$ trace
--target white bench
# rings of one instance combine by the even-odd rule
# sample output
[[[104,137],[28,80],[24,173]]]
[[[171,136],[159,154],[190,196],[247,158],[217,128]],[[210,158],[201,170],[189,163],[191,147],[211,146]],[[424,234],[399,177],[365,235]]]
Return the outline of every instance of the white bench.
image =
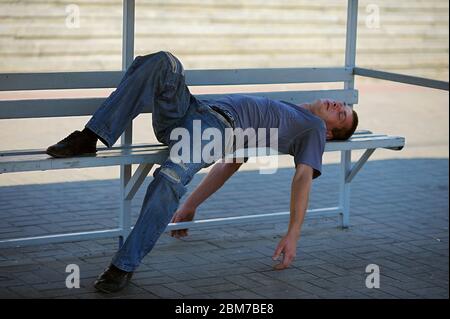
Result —
[[[121,243],[131,230],[131,201],[153,165],[162,163],[168,154],[166,146],[160,144],[146,145],[132,144],[132,125],[122,135],[121,146],[100,149],[96,157],[79,157],[63,159],[49,158],[44,149],[34,150],[13,150],[0,152],[0,173],[36,171],[121,165],[121,207],[119,211],[119,224],[116,228],[66,234],[54,234],[23,238],[15,238],[0,240],[0,247],[114,237],[119,236]],[[358,93],[354,88],[354,74],[448,90],[448,82],[444,82],[364,69],[355,67],[356,43],[356,33],[358,0],[348,0],[347,40],[345,66],[333,68],[246,69],[230,70],[196,70],[186,71],[186,83],[191,86],[298,83],[339,82],[344,83],[344,89],[334,90],[253,93],[257,95],[299,103],[321,98],[330,98],[343,101],[350,105],[358,103]],[[307,214],[339,214],[341,227],[348,227],[350,212],[350,184],[354,177],[377,148],[400,150],[406,144],[403,137],[378,134],[367,131],[357,131],[349,140],[327,142],[325,152],[341,151],[339,203],[333,207],[310,210]],[[115,88],[125,71],[111,71],[109,72],[66,72],[62,73],[0,74],[0,91],[90,88]],[[0,101],[0,119],[9,119],[92,115],[104,99],[98,98],[80,98],[76,99],[55,99]],[[200,220],[184,223],[170,224],[167,229],[191,228],[217,224],[250,222],[259,219],[271,219],[287,218],[290,212],[286,212]],[[133,61],[134,13],[134,0],[124,0],[124,9],[123,70]],[[352,165],[351,158],[351,150],[365,150],[361,158]],[[140,164],[132,176],[131,164]],[[202,97],[213,98],[215,94]],[[152,112],[149,108],[144,112]]]
[[[126,180],[122,174],[121,208],[119,212],[120,223],[117,228],[112,229],[64,234],[57,234],[0,240],[0,247],[111,237],[119,236],[123,241],[130,229],[130,202],[154,164],[162,164],[168,155],[167,147],[161,144],[125,144],[108,148],[100,148],[95,157],[52,158],[45,153],[45,149],[0,151],[0,173],[36,171],[121,165],[123,167],[131,167],[131,164],[139,164],[134,174]],[[326,143],[325,152],[338,151],[342,152],[341,161],[340,201],[338,206],[312,210],[308,213],[341,214],[341,227],[347,227],[349,222],[349,185],[355,175],[361,168],[376,148],[384,148],[396,150],[403,148],[405,138],[374,133],[367,131],[358,131],[348,141],[331,141]],[[187,71],[187,82],[191,85],[206,85],[211,78],[216,78],[213,84],[237,83],[258,84],[279,83],[283,79],[290,79],[289,82],[330,81],[342,81],[351,77],[351,70],[334,68],[332,69],[298,69]],[[76,116],[91,115],[104,99],[60,99],[58,100],[30,100],[0,101],[0,119]],[[74,73],[66,75],[65,81],[60,74],[53,74],[1,74],[1,89],[31,89],[37,86],[41,89],[61,89],[75,86],[89,88],[94,86],[82,79],[98,76],[98,73]],[[329,90],[294,92],[258,93],[257,94],[299,103],[325,97],[341,100],[354,105],[357,101],[357,90]],[[186,223],[170,224],[169,229],[191,228],[214,224],[248,222],[261,218],[268,219],[286,218],[290,212],[264,214],[202,220]],[[350,155],[352,150],[366,150],[363,156],[351,168]],[[122,72],[108,73],[109,80],[113,78],[118,82]]]

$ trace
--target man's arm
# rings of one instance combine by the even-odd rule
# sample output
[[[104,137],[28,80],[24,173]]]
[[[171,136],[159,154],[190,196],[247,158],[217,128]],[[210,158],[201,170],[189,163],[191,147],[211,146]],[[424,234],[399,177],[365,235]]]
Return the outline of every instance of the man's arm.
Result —
[[[281,262],[275,265],[275,269],[280,270],[289,267],[296,255],[297,242],[300,237],[301,227],[302,226],[308,205],[309,195],[311,187],[313,174],[313,170],[309,165],[299,164],[296,167],[296,171],[292,181],[291,190],[290,213],[290,219],[287,234],[282,238],[275,251],[273,258],[274,260],[278,259],[281,254],[283,255]]]
[[[211,195],[217,191],[240,167],[243,163],[232,163],[220,162],[215,164],[205,177],[176,212],[171,222],[184,222],[191,221],[194,217],[197,207],[207,199]],[[180,237],[187,236],[187,229],[181,229],[171,231],[171,236],[176,237]]]

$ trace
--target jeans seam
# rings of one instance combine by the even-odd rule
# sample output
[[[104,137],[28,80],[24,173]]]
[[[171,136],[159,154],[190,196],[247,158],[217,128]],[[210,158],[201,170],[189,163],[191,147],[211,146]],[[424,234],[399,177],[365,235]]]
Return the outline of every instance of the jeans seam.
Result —
[[[169,52],[165,51],[164,52],[165,54],[169,60],[170,64],[171,64],[173,73],[178,73],[176,72],[177,70],[177,64],[176,62]]]

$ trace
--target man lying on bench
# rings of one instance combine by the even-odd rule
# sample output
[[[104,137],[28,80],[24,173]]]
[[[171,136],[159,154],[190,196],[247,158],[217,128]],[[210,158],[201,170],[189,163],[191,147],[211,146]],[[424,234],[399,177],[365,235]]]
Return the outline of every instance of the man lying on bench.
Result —
[[[185,81],[183,66],[177,58],[168,52],[160,52],[137,57],[127,71],[116,89],[103,103],[88,122],[83,131],[75,131],[61,141],[47,148],[47,154],[56,157],[71,157],[96,153],[96,144],[98,139],[108,147],[112,146],[130,123],[147,106],[153,107],[152,124],[157,140],[169,146],[170,156],[154,173],[154,178],[148,187],[137,222],[124,243],[113,258],[111,263],[94,283],[96,289],[103,292],[115,292],[124,288],[143,259],[151,250],[171,220],[184,221],[192,219],[196,206],[218,188],[239,167],[240,163],[222,163],[214,167],[202,183],[175,216],[181,198],[186,191],[186,186],[197,172],[238,149],[248,147],[251,140],[259,145],[276,149],[280,152],[293,155],[296,168],[292,183],[289,228],[276,249],[274,259],[282,255],[282,260],[275,267],[282,270],[290,265],[296,254],[296,247],[307,206],[312,180],[321,175],[322,157],[327,139],[348,139],[354,132],[358,123],[357,114],[348,106],[337,101],[323,100],[298,105],[266,98],[241,95],[230,95],[214,100],[201,100],[191,95]],[[238,143],[247,129],[255,133],[244,142]],[[172,235],[184,235],[186,231],[177,231]]]

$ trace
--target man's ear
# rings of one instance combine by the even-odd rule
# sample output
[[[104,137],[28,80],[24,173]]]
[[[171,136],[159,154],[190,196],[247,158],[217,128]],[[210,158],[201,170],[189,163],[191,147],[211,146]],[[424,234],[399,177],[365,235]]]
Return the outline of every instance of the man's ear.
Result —
[[[326,135],[326,139],[328,140],[332,140],[333,138],[333,134],[331,130],[327,130]]]

